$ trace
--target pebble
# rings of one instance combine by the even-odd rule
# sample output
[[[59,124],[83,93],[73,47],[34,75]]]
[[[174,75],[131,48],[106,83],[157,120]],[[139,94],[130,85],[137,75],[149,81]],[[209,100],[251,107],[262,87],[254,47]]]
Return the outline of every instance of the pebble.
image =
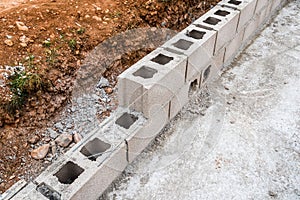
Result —
[[[68,123],[66,126],[67,129],[69,129],[73,128],[73,124],[72,123]]]
[[[56,139],[58,137],[58,133],[52,129],[51,128],[47,128],[48,133],[49,131],[49,135],[52,139]]]
[[[95,19],[97,21],[102,21],[102,18],[101,18],[97,16],[93,16],[92,19]],[[86,16],[86,18],[87,18],[87,17]]]
[[[108,80],[106,78],[102,77],[101,77],[99,82],[98,83],[96,87],[98,88],[102,88],[107,87],[110,85]]]
[[[58,137],[55,139],[55,141],[58,145],[62,147],[66,147],[69,146],[69,145],[72,141],[73,137],[72,139],[72,135],[65,133],[63,134],[62,134]]]
[[[17,28],[21,31],[28,31],[28,27],[22,22],[18,21],[16,21]]]
[[[31,153],[31,157],[37,160],[39,160],[45,158],[45,157],[47,154],[49,150],[50,145],[48,144],[44,144],[46,145],[41,146],[36,149],[34,149]]]
[[[28,139],[28,143],[32,144],[36,144],[38,142],[39,138],[37,135],[33,135],[32,137]]]
[[[108,87],[107,87],[104,89],[107,94],[112,94],[113,90],[112,88]]]
[[[4,40],[4,43],[8,46],[13,46],[13,44],[12,40],[8,39]]]
[[[275,192],[271,191],[268,192],[269,196],[273,197],[277,197],[278,196]]]
[[[43,140],[46,142],[50,142],[51,140],[51,138],[47,137],[46,136]]]
[[[19,44],[23,47],[27,47],[27,44],[25,43],[21,43]]]
[[[24,43],[28,43],[30,39],[28,38],[24,35],[22,35],[19,39],[20,42]]]
[[[73,135],[74,141],[76,144],[82,140],[82,136],[78,133],[77,132]]]
[[[59,122],[55,124],[54,127],[56,128],[61,132],[62,132],[64,127],[63,126],[61,122]]]

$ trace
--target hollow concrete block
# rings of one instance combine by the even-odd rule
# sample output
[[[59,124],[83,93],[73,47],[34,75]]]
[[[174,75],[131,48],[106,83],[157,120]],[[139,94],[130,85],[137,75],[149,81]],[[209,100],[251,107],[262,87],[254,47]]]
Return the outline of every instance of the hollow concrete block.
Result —
[[[265,7],[266,13],[266,17],[269,18],[271,17],[273,13],[272,12],[272,8],[273,4],[272,4],[271,0],[270,0],[268,5]]]
[[[169,102],[174,94],[185,82],[185,74],[187,62],[186,56],[173,53],[160,48],[159,48],[149,54],[140,61],[121,74],[119,77],[118,89],[120,106],[124,107],[128,107],[133,110],[143,113],[145,117],[149,118],[150,111],[152,107],[158,105],[162,107]]]
[[[243,42],[247,42],[255,33],[256,32],[258,27],[259,27],[259,23],[260,19],[259,15],[255,15],[255,17],[249,22],[245,28],[244,36],[243,38]]]
[[[235,55],[241,46],[242,46],[244,34],[245,29],[243,29],[239,31],[241,32],[236,33],[235,37],[231,41],[225,48],[224,63],[226,63],[231,60]]]
[[[270,0],[257,0],[256,7],[255,8],[255,12],[253,13],[257,14],[265,7],[269,4],[270,4]]]
[[[237,28],[237,32],[240,32],[251,19],[253,17],[256,5],[257,0],[222,0],[219,4],[224,6],[232,8],[240,11],[239,20]]]
[[[75,152],[61,163],[57,165],[55,169],[47,173],[44,179],[37,180],[39,185],[43,184],[50,188],[54,191],[61,195],[61,199],[83,199],[85,198],[93,200],[94,199],[96,200],[102,192],[104,192],[117,176],[119,176],[128,164],[127,157],[127,145],[123,142],[117,146],[112,148],[106,153],[102,155],[94,161],[90,160],[84,155],[78,151]],[[64,168],[71,163],[72,163],[71,167]]]
[[[74,191],[68,189],[69,193],[67,198],[74,200],[88,199],[95,200],[99,198],[99,197],[110,185],[123,171],[126,167],[128,163],[127,160],[127,145],[123,141],[119,146],[115,147],[106,159],[101,163],[95,162],[98,164],[92,168],[87,169],[87,171],[83,173],[82,177],[79,177],[79,185],[73,188]],[[83,161],[77,161],[78,163],[82,163]],[[84,161],[86,163],[91,163],[90,162]],[[86,180],[84,176],[87,176]],[[67,192],[63,194],[67,194]]]
[[[43,185],[46,187],[51,188],[51,190],[61,195],[62,199],[71,199],[74,194],[78,190],[83,187],[85,182],[87,182],[90,178],[90,174],[91,176],[95,172],[97,168],[97,164],[94,162],[87,159],[83,162],[88,163],[86,166],[82,166],[82,163],[79,164],[79,162],[80,158],[69,158],[59,165],[58,165],[56,169],[47,173],[44,179],[39,178],[41,179],[36,180],[39,185]],[[68,176],[72,177],[73,183],[61,182],[57,176],[54,176],[58,173],[60,173],[60,175],[64,180],[62,181],[67,181],[68,177]],[[66,168],[65,167],[70,163],[74,164],[75,168],[74,169],[71,167],[66,170]],[[84,156],[79,155],[84,161]],[[80,171],[77,170],[79,169]]]
[[[189,99],[189,94],[190,84],[188,83],[186,83],[183,87],[178,90],[170,102],[170,119],[174,118],[187,103],[188,103]]]
[[[259,13],[256,14],[258,15],[256,15],[258,19],[257,18],[258,22],[257,22],[258,24],[258,28],[262,27],[265,22],[269,19],[268,12],[268,6],[264,6],[266,7],[263,7]]]
[[[219,75],[220,70],[216,65],[212,64],[208,65],[202,72],[201,77],[201,83],[200,88],[202,88],[208,84],[208,83],[213,81],[217,79]]]
[[[161,131],[169,121],[169,104],[168,104],[163,107],[158,106],[151,111],[154,111],[150,113],[150,118],[145,121],[146,122],[140,124],[136,124],[136,126],[132,132],[131,133],[126,139],[126,140],[128,147],[128,160],[130,163],[148,146],[151,142]]]
[[[221,49],[230,41],[232,40],[237,29],[239,16],[239,11],[226,7],[220,6],[216,6],[213,8],[194,22],[193,24],[199,27],[217,31],[217,35],[215,47],[214,52],[214,56]]]
[[[214,68],[212,69],[216,69],[214,70],[212,70],[210,75],[216,75],[216,70],[219,71],[222,70],[222,69],[224,65],[226,48],[225,47],[221,49],[220,49],[214,57],[212,62],[211,64]],[[203,73],[205,73],[204,70]]]
[[[183,54],[187,56],[187,61],[186,82],[189,82],[196,74],[200,73],[203,69],[211,60],[213,56],[214,50],[214,46],[216,39],[216,31],[212,30],[203,29],[193,25],[191,25],[179,33],[170,40],[165,43],[162,47],[169,51],[176,53]]]

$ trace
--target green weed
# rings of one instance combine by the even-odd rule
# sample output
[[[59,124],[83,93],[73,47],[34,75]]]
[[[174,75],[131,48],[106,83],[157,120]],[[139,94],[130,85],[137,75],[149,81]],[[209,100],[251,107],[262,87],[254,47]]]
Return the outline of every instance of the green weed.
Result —
[[[72,40],[69,40],[68,44],[71,50],[74,51],[76,49],[77,41],[74,39],[70,39]]]
[[[46,61],[50,66],[54,66],[58,61],[57,56],[58,56],[57,51],[55,48],[50,49],[46,50]]]

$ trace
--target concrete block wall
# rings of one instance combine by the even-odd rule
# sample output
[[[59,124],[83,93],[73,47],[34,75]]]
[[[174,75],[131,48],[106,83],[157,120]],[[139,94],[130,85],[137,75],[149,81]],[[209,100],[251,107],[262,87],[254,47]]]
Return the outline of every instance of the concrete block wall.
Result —
[[[28,183],[20,182],[2,195],[1,199],[97,199],[122,172],[129,163],[133,161],[177,114],[188,101],[192,92],[200,89],[219,75],[224,68],[251,39],[259,29],[286,1],[278,0],[223,0],[216,6],[174,37],[139,61],[119,76],[118,87],[120,105],[110,118],[104,121],[99,128],[93,131],[79,143],[74,146],[63,156],[44,171],[35,181]]]
[[[183,55],[177,54],[166,50],[162,48],[158,48],[146,56],[119,76],[118,85],[119,105],[122,107],[127,107],[138,112],[143,113],[145,117],[149,118],[150,114],[156,111],[159,105],[162,109],[167,104],[174,95],[174,92],[178,90],[185,82],[185,74],[187,62],[187,57]]]
[[[232,40],[239,24],[239,18],[240,12],[237,10],[223,6],[221,3],[213,8],[194,22],[193,24],[197,26],[212,30],[215,30],[217,35],[214,47],[214,55],[218,54],[219,51],[231,40]]]

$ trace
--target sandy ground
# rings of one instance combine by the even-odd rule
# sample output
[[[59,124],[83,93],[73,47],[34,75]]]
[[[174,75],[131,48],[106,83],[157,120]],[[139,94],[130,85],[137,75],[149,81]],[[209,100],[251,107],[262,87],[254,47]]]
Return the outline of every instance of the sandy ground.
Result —
[[[221,78],[208,87],[207,91],[201,92],[210,95],[205,99],[200,99],[203,95],[197,94],[179,116],[163,134],[127,168],[124,174],[111,190],[101,198],[110,199],[269,199],[300,199],[300,63],[300,0],[296,0],[287,5],[272,22],[241,55],[232,65],[233,68],[224,73]],[[199,105],[210,105],[204,114]]]

